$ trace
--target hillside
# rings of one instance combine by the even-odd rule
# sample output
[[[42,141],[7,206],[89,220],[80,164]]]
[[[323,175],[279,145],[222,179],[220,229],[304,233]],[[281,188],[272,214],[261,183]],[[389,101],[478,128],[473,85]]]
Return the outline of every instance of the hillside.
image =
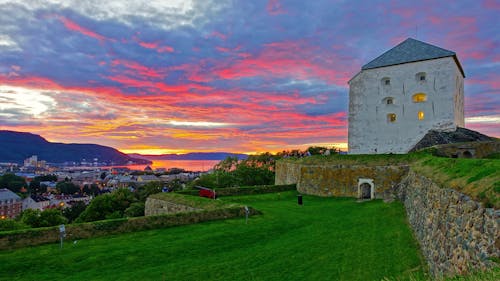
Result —
[[[229,197],[221,200],[242,205],[252,206],[264,214],[250,217],[247,224],[244,218],[231,219],[96,238],[83,239],[74,244],[69,232],[63,250],[56,243],[47,245],[0,252],[0,280],[316,280],[381,280],[385,277],[406,279],[410,276],[424,277],[425,265],[405,218],[403,206],[396,202],[389,204],[378,201],[359,203],[352,199],[304,196],[304,205],[298,205],[296,191],[282,193],[235,197]]]
[[[50,163],[79,162],[84,160],[89,161],[93,161],[96,157],[99,163],[116,164],[121,165],[126,164],[130,161],[135,163],[146,164],[151,162],[149,160],[133,158],[111,147],[93,144],[73,144],[55,143],[49,142],[41,136],[34,134],[22,132],[6,131],[2,130],[0,133],[0,162],[11,162],[22,163],[23,160],[33,155],[37,155],[39,159],[45,160]]]

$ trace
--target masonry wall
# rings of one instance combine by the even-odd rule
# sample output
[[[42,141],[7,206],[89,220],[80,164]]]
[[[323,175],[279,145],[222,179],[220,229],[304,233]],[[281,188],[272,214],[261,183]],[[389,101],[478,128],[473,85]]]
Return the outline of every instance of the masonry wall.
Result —
[[[300,172],[300,170],[301,164],[297,163],[282,161],[278,161],[276,162],[275,185],[285,185],[294,184],[298,183]]]
[[[457,125],[463,127],[464,122],[463,105],[463,78],[453,57],[442,58],[364,70],[357,74],[349,83],[350,87],[349,98],[349,121],[348,140],[349,154],[406,153],[431,129],[450,131],[455,130]],[[427,97],[426,102],[413,103],[412,95],[423,92]],[[396,122],[388,122],[388,114],[396,114]],[[418,78],[418,73],[425,73],[426,79],[422,81]],[[419,120],[418,115],[419,110],[425,114],[423,120]],[[387,98],[392,98],[393,102],[389,104],[385,103]],[[384,83],[384,79],[391,79],[389,84]]]
[[[202,210],[188,206],[166,201],[148,197],[145,204],[145,216],[161,215],[165,214],[169,214],[182,212],[186,212]]]
[[[358,197],[358,180],[361,178],[368,178],[373,180],[375,191],[375,198],[386,199],[390,199],[394,197],[396,187],[409,170],[408,166],[376,166],[354,165],[314,165],[295,163],[283,161],[278,161],[276,167],[276,173],[275,184],[297,184],[297,190],[302,193],[311,195],[324,196],[353,197]]]
[[[405,206],[409,222],[421,246],[422,251],[429,265],[431,273],[435,276],[444,276],[467,273],[471,270],[482,270],[493,267],[494,263],[489,259],[493,257],[500,258],[500,210],[481,207],[481,204],[472,200],[467,196],[453,189],[441,188],[429,179],[410,171],[401,183],[398,196]]]

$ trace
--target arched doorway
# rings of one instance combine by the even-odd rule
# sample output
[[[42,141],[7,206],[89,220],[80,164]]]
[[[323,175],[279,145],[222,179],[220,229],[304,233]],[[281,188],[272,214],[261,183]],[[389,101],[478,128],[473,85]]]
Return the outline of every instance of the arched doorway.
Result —
[[[375,191],[374,186],[373,179],[361,178],[358,181],[358,198],[366,200],[375,198]]]
[[[371,186],[367,183],[362,183],[360,186],[360,192],[361,194],[360,199],[371,199]]]
[[[464,158],[472,158],[472,154],[471,152],[467,150],[468,151],[464,151],[462,155],[463,155]]]

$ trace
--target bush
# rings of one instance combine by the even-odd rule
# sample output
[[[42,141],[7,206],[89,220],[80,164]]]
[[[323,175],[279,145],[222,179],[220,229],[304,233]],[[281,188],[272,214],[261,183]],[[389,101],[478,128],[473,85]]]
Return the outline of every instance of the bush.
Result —
[[[7,219],[0,219],[0,231],[18,230],[19,229],[29,228],[29,226],[21,222],[15,221],[17,220]]]
[[[235,206],[231,206],[205,211],[201,211],[171,214],[166,215],[129,218],[124,218],[105,220],[93,222],[77,224],[71,224],[66,226],[66,231],[68,239],[81,239],[136,231],[154,229],[196,223],[206,221],[245,216],[245,212],[242,206]],[[51,227],[49,228],[44,228],[28,229],[12,231],[0,232],[0,250],[17,248],[57,242],[59,238],[59,232],[57,227]],[[254,209],[250,208],[250,215],[258,214],[259,212]]]
[[[78,222],[87,222],[100,220],[114,218],[119,218],[123,217],[124,211],[129,208],[131,204],[138,200],[134,197],[134,194],[127,189],[118,189],[112,193],[99,196],[92,200],[91,202],[75,221]]]
[[[135,202],[137,203],[133,203],[125,210],[124,215],[127,217],[137,217],[144,216],[145,210],[145,203],[141,202]]]

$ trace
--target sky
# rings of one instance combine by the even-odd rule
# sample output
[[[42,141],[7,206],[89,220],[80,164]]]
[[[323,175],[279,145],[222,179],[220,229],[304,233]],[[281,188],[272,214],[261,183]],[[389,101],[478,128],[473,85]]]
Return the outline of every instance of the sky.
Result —
[[[466,127],[493,136],[500,137],[500,2],[495,0],[477,1],[389,1],[217,0],[152,0],[146,1],[54,0],[12,1],[0,0],[0,130],[24,131],[42,135],[49,141],[71,143],[95,143],[114,147],[124,152],[150,154],[221,151],[251,153],[305,148],[312,145],[346,147],[347,137],[348,82],[362,66],[397,44],[410,37],[456,52],[465,72],[465,103]]]

